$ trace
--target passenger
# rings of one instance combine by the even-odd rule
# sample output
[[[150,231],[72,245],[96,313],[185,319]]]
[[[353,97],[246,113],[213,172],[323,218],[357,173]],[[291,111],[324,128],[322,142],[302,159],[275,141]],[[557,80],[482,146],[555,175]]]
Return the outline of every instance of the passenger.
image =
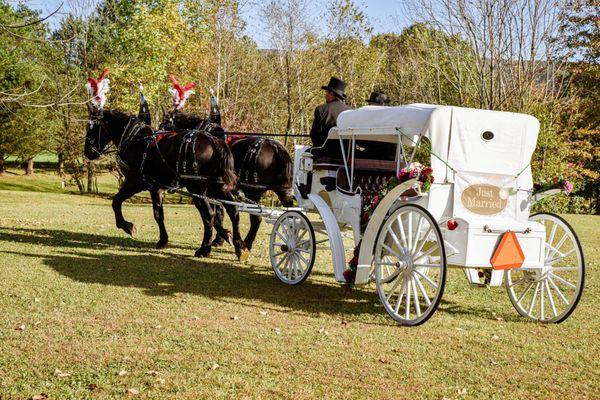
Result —
[[[396,157],[396,146],[391,146],[387,143],[373,142],[369,142],[361,141],[362,149],[360,157],[367,159],[376,159],[384,161],[394,161]],[[386,106],[391,102],[387,95],[379,91],[373,91],[369,98],[365,100],[369,106]]]
[[[377,91],[371,93],[369,99],[366,99],[367,104],[371,106],[384,106],[389,105],[390,101],[387,95],[381,92]]]

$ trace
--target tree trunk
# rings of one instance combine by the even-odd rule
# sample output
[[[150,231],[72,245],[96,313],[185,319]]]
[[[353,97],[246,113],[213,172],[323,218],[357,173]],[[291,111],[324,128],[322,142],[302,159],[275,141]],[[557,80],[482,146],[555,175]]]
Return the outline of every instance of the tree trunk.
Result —
[[[26,160],[25,171],[26,175],[28,175],[29,176],[34,174],[34,162],[33,158],[29,158]]]
[[[65,162],[63,153],[58,153],[58,172],[59,176],[63,177],[65,174],[64,168],[65,166]]]
[[[4,155],[1,155],[0,153],[0,174],[4,173],[5,169],[5,162]]]
[[[94,189],[94,165],[93,161],[88,161],[87,176],[87,191],[88,193],[92,193]]]

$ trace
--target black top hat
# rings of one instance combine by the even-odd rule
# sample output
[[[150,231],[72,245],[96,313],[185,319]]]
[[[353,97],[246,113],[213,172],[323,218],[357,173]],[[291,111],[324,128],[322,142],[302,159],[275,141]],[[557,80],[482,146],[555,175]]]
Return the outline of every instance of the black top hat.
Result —
[[[390,101],[387,95],[381,92],[371,92],[369,99],[365,101],[370,105],[385,105],[389,103],[390,103]]]
[[[346,87],[346,83],[340,79],[336,77],[331,77],[331,78],[328,85],[324,86],[321,87],[321,89],[330,91],[331,92],[335,94],[338,98],[342,99],[346,99],[346,96],[344,92]]]

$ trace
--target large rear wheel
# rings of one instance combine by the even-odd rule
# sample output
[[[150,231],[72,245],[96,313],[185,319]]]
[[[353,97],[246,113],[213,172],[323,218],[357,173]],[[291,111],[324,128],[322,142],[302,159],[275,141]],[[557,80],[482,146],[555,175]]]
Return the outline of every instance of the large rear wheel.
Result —
[[[428,211],[420,206],[410,204],[399,207],[385,219],[377,239],[374,259],[376,287],[381,301],[387,313],[399,324],[413,326],[421,324],[428,320],[437,309],[444,290],[447,271],[447,265],[443,237],[435,220]]]
[[[532,269],[520,268],[506,271],[506,285],[509,297],[513,305],[520,315],[533,320],[546,323],[560,323],[570,316],[576,307],[583,291],[585,276],[585,264],[584,257],[578,237],[570,225],[563,219],[557,215],[545,213],[531,215],[530,220],[542,223],[546,229],[546,237],[544,253],[544,266],[540,269]]]

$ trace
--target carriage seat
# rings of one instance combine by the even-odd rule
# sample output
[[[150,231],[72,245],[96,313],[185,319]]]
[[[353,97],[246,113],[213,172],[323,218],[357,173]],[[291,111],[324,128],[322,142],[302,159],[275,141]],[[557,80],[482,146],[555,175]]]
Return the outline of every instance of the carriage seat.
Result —
[[[396,161],[389,161],[369,159],[354,158],[354,170],[370,170],[391,171],[395,173],[396,169]],[[340,168],[344,169],[345,162],[341,159],[326,157],[319,157],[313,161],[313,169],[322,170],[337,170]],[[348,169],[352,164],[348,161]]]

